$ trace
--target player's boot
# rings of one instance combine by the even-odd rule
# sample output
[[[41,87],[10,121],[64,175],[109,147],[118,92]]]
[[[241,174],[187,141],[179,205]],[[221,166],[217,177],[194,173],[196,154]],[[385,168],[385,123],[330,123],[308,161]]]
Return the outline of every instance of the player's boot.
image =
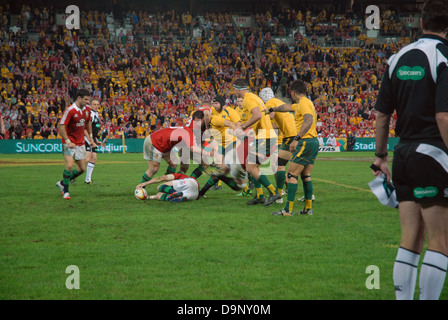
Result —
[[[292,216],[293,214],[288,212],[283,209],[278,211],[272,212],[273,215],[282,216]]]
[[[282,195],[278,192],[275,194],[270,196],[263,205],[265,206],[269,206],[273,204],[276,201],[282,198]]]
[[[299,214],[304,215],[313,215],[313,211],[314,210],[310,209],[307,210],[304,209],[300,211]]]
[[[304,196],[300,198],[298,198],[298,201],[303,202],[305,202],[305,197]],[[312,199],[310,200],[315,201],[315,197],[313,193],[312,198]]]
[[[56,185],[59,189],[61,191],[61,195],[64,195],[64,187],[61,182],[62,181],[58,181],[56,184]]]
[[[174,198],[170,200],[173,203],[178,203],[187,201],[187,198],[185,197],[176,197],[178,198]]]
[[[67,192],[63,194],[63,199],[68,200],[70,199],[70,194]]]
[[[179,198],[183,196],[183,193],[181,192],[173,192],[175,193],[171,193],[167,198],[167,201],[171,201],[176,198]]]
[[[259,197],[261,198],[254,197],[254,199],[249,201],[245,204],[250,205],[264,204],[266,200],[265,199],[264,197]]]

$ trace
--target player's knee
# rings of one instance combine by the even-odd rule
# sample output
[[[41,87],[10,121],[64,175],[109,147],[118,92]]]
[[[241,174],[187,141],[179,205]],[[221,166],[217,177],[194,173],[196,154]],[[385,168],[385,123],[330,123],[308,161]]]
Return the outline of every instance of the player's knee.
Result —
[[[298,176],[296,175],[294,175],[288,172],[287,176],[288,182],[289,183],[297,183],[298,181]]]
[[[311,181],[311,175],[301,175],[301,178],[303,182]]]

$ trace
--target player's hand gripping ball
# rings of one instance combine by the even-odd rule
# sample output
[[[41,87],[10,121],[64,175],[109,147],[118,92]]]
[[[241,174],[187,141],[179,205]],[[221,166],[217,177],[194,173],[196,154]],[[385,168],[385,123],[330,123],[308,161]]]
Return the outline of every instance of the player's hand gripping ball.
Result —
[[[145,188],[137,188],[136,190],[135,188],[134,195],[135,197],[140,200],[146,200],[148,197],[147,190],[146,192]]]

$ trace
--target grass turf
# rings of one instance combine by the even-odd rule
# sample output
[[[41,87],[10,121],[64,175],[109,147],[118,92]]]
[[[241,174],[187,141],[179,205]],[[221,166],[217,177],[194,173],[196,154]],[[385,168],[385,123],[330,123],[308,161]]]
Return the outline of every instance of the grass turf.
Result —
[[[277,217],[270,214],[283,206],[278,204],[267,207],[245,205],[250,198],[236,197],[234,191],[224,185],[223,190],[209,191],[205,199],[176,204],[153,201],[140,201],[134,198],[133,192],[147,166],[141,154],[99,154],[93,177],[97,185],[83,185],[84,175],[78,178],[78,186],[70,186],[71,200],[63,200],[54,183],[62,177],[63,160],[61,155],[0,155],[0,174],[2,181],[0,220],[2,227],[0,233],[0,299],[92,299],[221,300],[225,299],[270,300],[316,299],[329,300],[374,300],[395,298],[392,280],[392,269],[400,238],[400,229],[397,210],[382,206],[370,191],[367,183],[373,179],[369,165],[373,159],[371,152],[345,152],[334,154],[320,153],[313,172],[314,195],[314,216]],[[66,267],[75,265],[79,268],[80,290],[66,289]],[[372,265],[377,266],[380,273],[380,289],[367,289],[370,274],[365,271]],[[448,299],[446,283],[441,299]],[[295,202],[295,212],[302,208],[303,203]],[[199,180],[201,187],[209,177],[203,176]],[[303,196],[300,184],[296,198]],[[166,170],[162,165],[159,175]]]

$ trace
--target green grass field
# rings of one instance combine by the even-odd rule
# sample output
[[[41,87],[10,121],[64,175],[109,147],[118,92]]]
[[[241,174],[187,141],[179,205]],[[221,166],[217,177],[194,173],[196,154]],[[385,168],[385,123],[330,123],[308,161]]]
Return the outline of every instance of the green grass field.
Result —
[[[0,155],[1,198],[0,299],[68,299],[235,300],[306,300],[311,299],[334,300],[395,300],[392,278],[392,269],[400,238],[400,228],[397,210],[382,206],[370,191],[367,183],[374,178],[368,165],[373,161],[372,152],[345,153],[320,154],[313,173],[315,201],[314,216],[278,217],[270,213],[283,207],[277,203],[270,207],[245,205],[250,198],[235,197],[236,192],[225,186],[219,191],[210,190],[205,199],[178,204],[153,201],[140,201],[134,198],[133,192],[147,166],[141,154],[99,154],[93,177],[98,185],[83,185],[84,176],[78,177],[78,186],[70,186],[71,200],[63,200],[54,183],[62,177],[63,161],[62,155]],[[72,264],[79,268],[80,289],[67,290],[66,279],[72,275],[65,270]],[[379,273],[379,289],[368,289],[365,282],[371,274],[365,271],[370,266],[376,266]],[[446,283],[441,299],[448,299],[448,287]],[[203,175],[199,180],[202,187],[208,177]],[[302,203],[296,202],[296,209],[301,209]],[[300,185],[297,197],[303,196]]]

